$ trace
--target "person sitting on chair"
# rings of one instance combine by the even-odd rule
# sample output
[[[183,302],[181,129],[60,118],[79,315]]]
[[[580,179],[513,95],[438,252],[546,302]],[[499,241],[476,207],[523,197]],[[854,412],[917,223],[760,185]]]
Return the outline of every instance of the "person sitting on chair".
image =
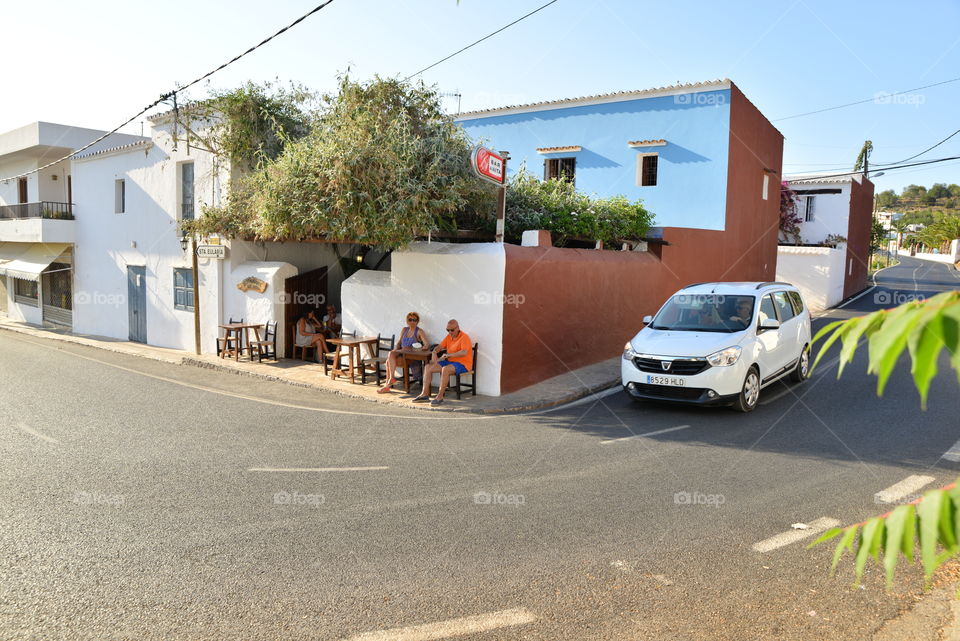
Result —
[[[323,329],[327,336],[328,337],[338,337],[342,328],[342,319],[341,314],[337,313],[335,306],[329,303],[326,307],[326,312],[322,319],[323,323]]]
[[[406,326],[401,330],[399,340],[399,348],[391,351],[385,364],[387,375],[386,384],[377,392],[386,393],[391,391],[392,386],[396,384],[395,372],[397,367],[405,367],[405,360],[399,349],[417,349],[428,345],[426,334],[419,326],[420,318],[418,312],[409,312],[406,318]],[[420,364],[419,360],[411,363],[411,370]]]
[[[323,333],[320,331],[321,323],[316,317],[314,310],[310,310],[297,321],[295,331],[295,343],[296,347],[315,347],[318,351],[322,349],[325,352],[329,351]]]
[[[430,363],[425,366],[423,374],[423,389],[420,395],[413,399],[413,402],[429,402],[434,406],[440,405],[443,401],[450,376],[457,374],[463,374],[473,369],[473,357],[472,342],[469,336],[461,330],[457,321],[451,318],[446,327],[447,335],[443,340],[434,350]],[[435,372],[440,374],[439,387],[435,398],[430,401],[430,391],[432,376]]]

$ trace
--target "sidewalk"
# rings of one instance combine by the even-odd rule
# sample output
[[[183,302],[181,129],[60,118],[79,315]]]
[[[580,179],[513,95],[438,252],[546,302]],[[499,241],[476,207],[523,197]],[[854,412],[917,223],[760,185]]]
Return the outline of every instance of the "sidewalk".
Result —
[[[238,362],[206,354],[199,356],[189,352],[146,345],[105,337],[74,334],[65,330],[36,327],[0,317],[0,329],[33,337],[66,342],[133,356],[137,356],[179,365],[205,368],[311,388],[348,397],[362,399],[383,405],[391,405],[430,411],[464,412],[488,414],[530,411],[548,408],[578,400],[618,385],[620,380],[619,357],[614,358],[561,375],[515,392],[497,397],[464,395],[459,402],[448,388],[444,404],[436,409],[428,405],[411,403],[399,384],[390,394],[378,394],[376,384],[369,379],[367,385],[353,384],[342,378],[335,381],[324,375],[322,364],[283,358],[277,362],[266,360],[262,363],[242,359]],[[481,368],[479,376],[484,376]]]

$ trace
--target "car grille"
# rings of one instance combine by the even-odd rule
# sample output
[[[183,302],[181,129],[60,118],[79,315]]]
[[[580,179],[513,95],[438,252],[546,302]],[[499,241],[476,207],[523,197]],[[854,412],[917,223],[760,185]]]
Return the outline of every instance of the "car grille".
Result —
[[[706,389],[702,388],[696,388],[654,385],[639,383],[633,383],[632,388],[639,394],[647,396],[666,399],[685,400],[696,400],[700,398]]]
[[[643,372],[654,373],[665,375],[694,375],[703,371],[709,367],[709,363],[705,360],[691,359],[682,359],[672,360],[669,370],[664,370],[661,364],[663,360],[651,358],[635,357],[633,361],[636,367]]]

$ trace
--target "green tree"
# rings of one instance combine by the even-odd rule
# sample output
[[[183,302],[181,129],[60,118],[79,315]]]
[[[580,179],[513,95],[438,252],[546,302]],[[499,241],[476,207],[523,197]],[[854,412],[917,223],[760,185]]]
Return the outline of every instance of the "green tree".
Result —
[[[942,183],[934,183],[927,191],[927,197],[935,200],[937,199],[950,197],[951,193],[946,184]]]
[[[907,230],[909,223],[906,221],[904,215],[899,218],[895,219],[891,222],[891,228],[897,232],[897,250],[901,249],[903,235]]]
[[[898,198],[896,192],[892,188],[878,193],[876,197],[876,202],[877,206],[883,209],[894,208],[898,203]]]
[[[905,187],[904,188],[901,193],[901,199],[918,202],[922,200],[926,195],[927,191],[926,187],[918,185],[912,184]]]

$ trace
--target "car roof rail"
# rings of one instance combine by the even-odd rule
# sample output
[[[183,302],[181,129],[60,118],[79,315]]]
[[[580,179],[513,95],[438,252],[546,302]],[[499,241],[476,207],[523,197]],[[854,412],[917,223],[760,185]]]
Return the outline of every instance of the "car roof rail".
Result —
[[[714,281],[707,281],[709,282],[704,282],[691,284],[684,287],[681,289],[686,289],[699,286],[711,284],[720,284]]]
[[[759,283],[756,287],[757,290],[767,287],[774,286],[782,286],[793,287],[793,285],[789,283],[776,281],[767,282]]]

